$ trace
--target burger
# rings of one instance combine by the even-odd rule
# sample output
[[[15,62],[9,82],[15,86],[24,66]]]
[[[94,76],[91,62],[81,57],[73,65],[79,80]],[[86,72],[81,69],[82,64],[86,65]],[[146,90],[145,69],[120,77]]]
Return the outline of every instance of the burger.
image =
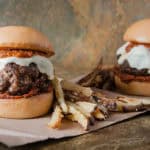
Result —
[[[54,78],[54,73],[53,66],[49,58],[51,56],[55,53],[54,52],[49,42],[48,38],[41,33],[29,27],[19,26],[7,26],[3,27],[0,27],[0,117],[9,118],[31,118],[40,116],[46,114],[49,110],[51,106],[53,98],[53,92],[51,80]]]
[[[135,23],[128,28],[124,35],[124,39],[126,42],[123,46],[118,49],[116,54],[117,56],[117,64],[115,68],[115,82],[118,89],[127,94],[136,95],[150,96],[150,29],[149,31],[150,23],[150,19],[145,19]]]

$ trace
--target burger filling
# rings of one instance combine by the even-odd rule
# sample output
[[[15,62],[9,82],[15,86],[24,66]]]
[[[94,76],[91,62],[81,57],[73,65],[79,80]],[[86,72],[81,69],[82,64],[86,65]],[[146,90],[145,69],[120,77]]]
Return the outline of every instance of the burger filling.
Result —
[[[117,53],[117,57],[118,65],[115,69],[115,72],[120,76],[121,80],[129,82],[128,81],[136,80],[141,81],[150,81],[150,46],[149,44],[145,44],[129,43],[129,42],[125,44],[120,48],[118,49]]]
[[[38,56],[34,56],[26,58],[11,57],[1,58],[0,61],[0,98],[16,98],[27,97],[50,91],[51,89],[51,79],[52,81],[54,75],[53,72],[53,67],[49,59],[45,57],[37,55]]]

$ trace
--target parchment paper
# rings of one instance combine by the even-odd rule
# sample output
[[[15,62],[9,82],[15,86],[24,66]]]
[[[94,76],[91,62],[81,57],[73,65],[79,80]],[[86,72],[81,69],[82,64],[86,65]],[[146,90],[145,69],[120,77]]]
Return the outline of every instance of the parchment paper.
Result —
[[[105,121],[97,121],[95,125],[90,127],[90,131],[84,131],[80,125],[76,123],[66,120],[63,121],[61,129],[52,129],[48,128],[47,123],[49,122],[50,116],[50,115],[45,116],[40,118],[30,119],[21,120],[9,119],[5,119],[1,118],[0,121],[0,141],[8,146],[16,146],[23,145],[29,143],[40,141],[48,139],[57,139],[67,137],[75,136],[83,134],[99,129],[109,126],[116,123],[133,117],[142,114],[146,112],[147,111],[141,111],[141,112],[121,113],[113,113],[110,117],[110,118]],[[112,95],[112,94],[113,93],[104,91],[106,93]]]

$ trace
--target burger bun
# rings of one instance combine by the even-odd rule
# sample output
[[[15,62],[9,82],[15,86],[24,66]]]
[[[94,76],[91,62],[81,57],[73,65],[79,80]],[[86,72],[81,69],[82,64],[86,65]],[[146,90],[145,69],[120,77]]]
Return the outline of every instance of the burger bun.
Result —
[[[5,118],[12,118],[19,119],[32,118],[41,116],[47,113],[49,110],[52,104],[53,97],[53,93],[51,90],[51,92],[38,95],[26,98],[12,99],[0,99],[0,117]]]
[[[140,82],[136,81],[126,82],[128,83],[121,81],[121,80],[116,74],[115,77],[115,82],[117,89],[118,89],[122,92],[126,94],[133,95],[149,96],[150,96],[150,82]]]
[[[125,41],[135,42],[139,43],[150,44],[150,29],[149,31],[150,25],[150,19],[143,19],[145,20],[141,20],[136,22],[129,27],[125,33],[123,38],[124,38]]]

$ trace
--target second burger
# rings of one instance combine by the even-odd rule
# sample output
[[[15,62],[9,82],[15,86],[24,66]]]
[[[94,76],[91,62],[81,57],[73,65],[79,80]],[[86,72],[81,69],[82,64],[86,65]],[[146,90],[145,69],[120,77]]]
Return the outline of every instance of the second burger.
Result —
[[[130,26],[127,30],[124,36],[124,40],[127,41],[122,47],[117,50],[117,65],[115,69],[115,78],[116,86],[122,91],[128,94],[150,96],[150,29],[149,31],[150,23],[150,19],[146,19],[137,22]]]

